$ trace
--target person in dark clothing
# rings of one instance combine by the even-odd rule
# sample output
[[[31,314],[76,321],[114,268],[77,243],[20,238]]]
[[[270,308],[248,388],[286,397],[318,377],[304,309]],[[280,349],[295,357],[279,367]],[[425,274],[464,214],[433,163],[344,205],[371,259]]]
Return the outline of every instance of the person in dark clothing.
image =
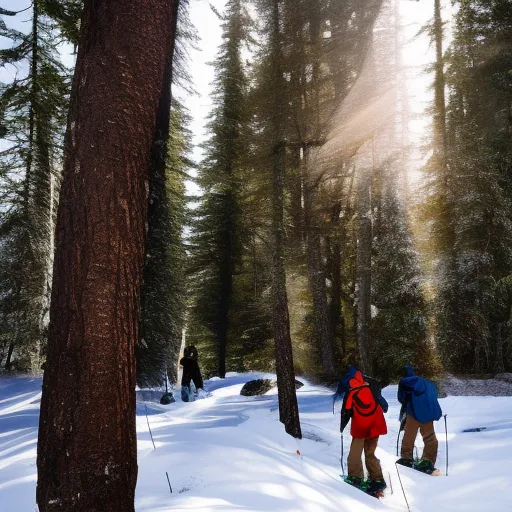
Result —
[[[193,382],[197,392],[200,389],[204,389],[203,381],[197,359],[198,359],[198,353],[195,346],[192,345],[184,348],[184,357],[180,359],[180,364],[183,368],[181,383],[182,389],[181,393],[183,401],[190,401],[191,382]]]
[[[438,448],[438,441],[436,436],[433,422],[439,420],[443,414],[437,398],[437,389],[434,383],[427,379],[417,376],[411,365],[405,365],[403,378],[399,382],[397,398],[402,405],[399,418],[401,423],[400,430],[404,429],[404,435],[401,447],[401,457],[396,463],[410,467],[431,475],[435,470]],[[420,461],[414,462],[413,457],[414,443],[419,429],[423,438],[424,448]]]

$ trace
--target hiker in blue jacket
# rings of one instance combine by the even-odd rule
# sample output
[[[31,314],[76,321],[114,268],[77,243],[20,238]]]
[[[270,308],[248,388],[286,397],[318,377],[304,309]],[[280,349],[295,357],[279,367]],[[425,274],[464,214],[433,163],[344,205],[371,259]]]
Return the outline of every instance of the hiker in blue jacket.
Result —
[[[435,469],[438,447],[438,442],[435,432],[433,422],[439,420],[443,414],[438,401],[437,389],[434,383],[427,379],[417,376],[411,365],[406,365],[403,378],[399,382],[397,399],[402,405],[400,415],[401,429],[405,429],[401,447],[401,457],[397,463],[431,474]],[[420,461],[415,463],[413,457],[414,443],[419,429],[423,438],[424,448]]]

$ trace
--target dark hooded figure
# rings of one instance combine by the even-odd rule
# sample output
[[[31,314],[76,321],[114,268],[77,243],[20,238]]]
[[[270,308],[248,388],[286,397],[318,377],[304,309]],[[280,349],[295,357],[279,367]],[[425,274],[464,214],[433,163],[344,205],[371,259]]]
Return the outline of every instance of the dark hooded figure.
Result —
[[[189,394],[191,382],[194,383],[196,390],[203,389],[203,381],[197,360],[198,358],[198,353],[195,346],[192,345],[184,348],[184,357],[180,359],[180,364],[183,368],[181,383],[182,389],[182,399],[184,394],[183,391],[186,387],[186,393]]]
[[[442,413],[438,400],[437,388],[433,382],[427,379],[417,376],[411,365],[406,365],[404,369],[404,376],[399,382],[397,398],[402,405],[399,420],[401,424],[400,430],[405,429],[401,447],[401,457],[397,463],[413,468],[431,475],[435,470],[435,463],[437,458],[438,442],[435,432],[433,422],[441,419]],[[414,462],[413,455],[414,443],[419,429],[423,438],[424,448],[420,461]]]

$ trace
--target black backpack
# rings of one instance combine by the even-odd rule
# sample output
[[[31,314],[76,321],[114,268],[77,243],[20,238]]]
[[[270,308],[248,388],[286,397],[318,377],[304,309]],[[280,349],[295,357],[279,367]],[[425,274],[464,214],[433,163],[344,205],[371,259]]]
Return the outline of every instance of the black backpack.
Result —
[[[387,413],[388,409],[388,404],[382,395],[382,387],[380,381],[374,378],[368,376],[364,376],[364,380],[368,383],[373,396],[375,400],[382,408],[384,413]]]

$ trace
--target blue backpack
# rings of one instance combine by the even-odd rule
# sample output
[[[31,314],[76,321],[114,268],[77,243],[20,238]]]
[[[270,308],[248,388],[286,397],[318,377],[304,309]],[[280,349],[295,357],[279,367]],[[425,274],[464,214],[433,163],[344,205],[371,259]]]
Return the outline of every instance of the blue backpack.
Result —
[[[398,394],[398,401],[403,404],[407,413],[411,415],[421,423],[440,420],[442,412],[438,399],[437,387],[432,381],[415,375],[411,368],[409,371],[409,376],[402,378],[399,385]]]

